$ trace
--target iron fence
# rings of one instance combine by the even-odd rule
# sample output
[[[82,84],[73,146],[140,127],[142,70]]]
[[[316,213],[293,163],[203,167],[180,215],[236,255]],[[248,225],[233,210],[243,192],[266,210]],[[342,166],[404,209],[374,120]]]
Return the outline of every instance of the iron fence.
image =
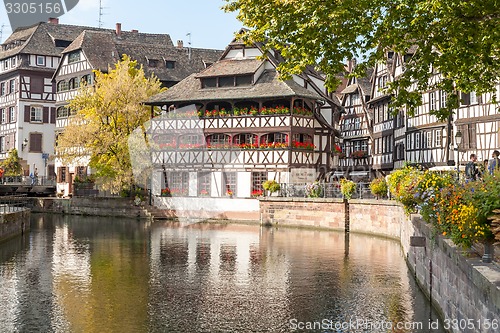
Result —
[[[1,197],[0,202],[0,214],[5,214],[9,213],[22,211],[29,208],[28,201],[26,197],[27,196],[10,196],[8,197]]]
[[[279,194],[280,196],[285,197],[307,197],[306,185],[309,183],[280,183],[281,188]],[[331,182],[329,183],[320,183],[318,184],[321,190],[318,192],[320,193],[319,197],[328,198],[343,198],[340,188],[340,182]],[[372,199],[376,198],[371,192],[370,187],[370,183],[356,183],[356,189],[352,197],[354,199]]]

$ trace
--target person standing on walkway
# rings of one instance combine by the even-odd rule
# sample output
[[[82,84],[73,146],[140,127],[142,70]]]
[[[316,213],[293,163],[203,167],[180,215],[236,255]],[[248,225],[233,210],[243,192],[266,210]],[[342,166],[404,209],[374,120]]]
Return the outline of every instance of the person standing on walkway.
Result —
[[[493,175],[496,170],[500,170],[500,158],[499,160],[500,152],[497,150],[495,150],[492,154],[492,159],[489,161],[488,166],[488,170],[490,175]]]
[[[479,170],[476,163],[477,162],[477,158],[475,154],[471,154],[470,156],[470,160],[467,164],[465,170],[466,180],[471,181],[476,181],[478,178],[479,174]]]

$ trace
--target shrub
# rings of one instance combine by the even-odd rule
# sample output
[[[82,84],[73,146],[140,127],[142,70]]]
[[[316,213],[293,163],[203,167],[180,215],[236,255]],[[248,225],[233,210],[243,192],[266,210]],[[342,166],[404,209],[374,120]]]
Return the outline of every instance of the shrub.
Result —
[[[381,177],[379,178],[373,179],[371,183],[370,184],[370,189],[372,193],[373,194],[378,197],[383,197],[387,195],[388,187],[385,177]]]
[[[350,200],[355,191],[356,187],[356,185],[353,181],[349,180],[343,178],[343,179],[340,180],[341,192],[345,199]]]

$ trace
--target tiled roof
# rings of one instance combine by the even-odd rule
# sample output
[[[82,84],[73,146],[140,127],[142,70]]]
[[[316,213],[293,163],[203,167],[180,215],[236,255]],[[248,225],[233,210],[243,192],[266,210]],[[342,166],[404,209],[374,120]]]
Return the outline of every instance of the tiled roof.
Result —
[[[256,72],[263,64],[263,60],[249,59],[244,59],[240,60],[236,59],[229,60],[222,60],[214,64],[205,70],[195,76],[199,78],[205,77],[226,76],[235,75],[252,74]]]
[[[163,40],[157,34],[155,38],[144,38],[142,42],[138,42],[140,35],[147,35],[138,33],[125,33],[129,37],[124,38],[124,32],[122,32],[121,37],[117,37],[113,31],[84,31],[76,38],[72,44],[65,49],[63,53],[67,53],[80,49],[84,52],[88,60],[95,70],[107,71],[109,66],[117,62],[123,54],[126,54],[143,66],[145,72],[148,76],[153,73],[162,81],[178,82],[193,73],[203,70],[205,67],[205,63],[213,63],[217,61],[222,53],[222,50],[212,50],[193,48],[190,49],[174,47],[171,42],[159,43]],[[165,61],[170,61],[174,62],[174,68],[167,68]],[[129,38],[133,34],[138,35],[134,38]]]
[[[182,102],[210,101],[221,100],[235,100],[269,98],[290,97],[294,96],[319,100],[323,99],[320,95],[306,89],[292,80],[282,81],[278,79],[278,73],[274,70],[266,70],[253,85],[248,86],[225,88],[201,88],[201,84],[196,74],[191,75],[171,88],[149,99],[145,104],[164,104]]]

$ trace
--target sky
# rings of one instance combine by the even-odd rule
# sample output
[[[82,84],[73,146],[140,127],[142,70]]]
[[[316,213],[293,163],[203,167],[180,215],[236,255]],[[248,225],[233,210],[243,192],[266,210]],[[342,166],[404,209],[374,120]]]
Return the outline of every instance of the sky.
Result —
[[[186,47],[191,40],[191,46],[196,48],[223,49],[233,40],[235,34],[243,25],[237,20],[235,13],[225,13],[221,8],[226,2],[222,0],[102,0],[102,27],[114,29],[117,22],[122,23],[122,30],[129,31],[134,29],[148,33],[168,33],[175,45],[178,40],[183,40]],[[99,26],[99,0],[79,0],[78,4],[67,13],[59,17],[59,22],[63,24],[90,26]],[[0,7],[0,27],[2,27],[2,42],[12,33],[5,6]]]

